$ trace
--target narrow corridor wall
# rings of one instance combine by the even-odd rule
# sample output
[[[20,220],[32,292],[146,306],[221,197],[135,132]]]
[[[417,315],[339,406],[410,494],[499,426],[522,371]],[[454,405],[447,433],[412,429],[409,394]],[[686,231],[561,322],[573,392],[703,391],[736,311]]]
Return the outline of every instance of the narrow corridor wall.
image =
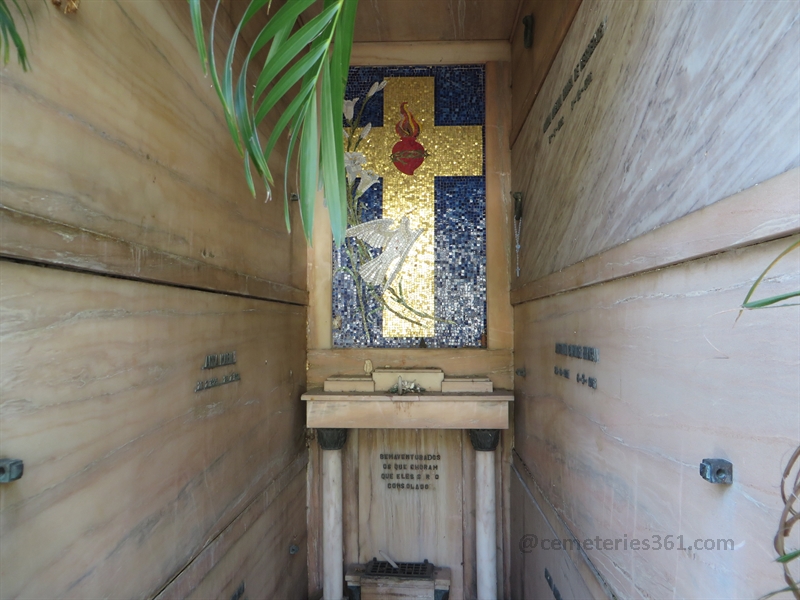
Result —
[[[186,2],[88,3],[68,18],[46,3],[30,3],[35,18],[29,48],[33,72],[24,73],[14,64],[0,71],[0,456],[24,459],[23,479],[0,488],[0,597],[232,597],[242,585],[247,597],[303,597],[306,590],[305,466],[308,462],[300,393],[305,389],[305,245],[295,213],[293,236],[285,231],[282,197],[265,204],[265,189],[251,197],[216,95],[200,69]],[[222,6],[218,34],[229,35],[247,3],[235,1]],[[235,363],[210,369],[206,356],[235,352]],[[280,177],[285,149],[279,149],[271,166]],[[204,4],[207,18],[214,3]]]
[[[587,590],[595,597],[753,598],[785,585],[772,545],[782,507],[779,488],[783,466],[800,439],[800,309],[793,307],[744,313],[737,321],[739,307],[756,276],[800,233],[800,88],[799,71],[800,21],[796,3],[630,2],[584,0],[512,151],[513,189],[524,192],[520,276],[511,289],[515,312],[515,483],[512,489],[512,534],[519,543],[512,565],[512,598],[535,598],[560,590]],[[763,295],[800,288],[800,259],[795,252],[764,282]],[[706,457],[726,458],[734,464],[733,486],[714,486],[700,478],[698,464]],[[599,349],[599,362],[557,354],[556,343]],[[552,548],[552,539],[570,541],[566,549]],[[796,534],[786,547],[800,546]],[[662,547],[668,535],[674,548]]]

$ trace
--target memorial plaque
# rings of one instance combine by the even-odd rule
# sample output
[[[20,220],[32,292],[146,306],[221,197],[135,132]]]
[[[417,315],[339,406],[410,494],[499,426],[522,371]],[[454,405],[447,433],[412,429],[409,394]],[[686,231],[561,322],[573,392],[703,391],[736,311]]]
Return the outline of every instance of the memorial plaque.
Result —
[[[422,562],[425,558],[434,564],[453,568],[453,581],[461,581],[462,543],[462,430],[408,430],[386,429],[382,430],[359,430],[359,562],[366,563],[382,550],[398,562]]]
[[[562,356],[580,359],[597,363],[599,362],[599,349],[595,347],[586,346],[557,342],[555,345],[555,353]],[[598,381],[596,376],[592,376],[584,372],[578,372],[575,376],[575,381],[580,384],[585,385],[594,390],[598,390]],[[570,369],[557,365],[554,368],[554,375],[568,379],[571,379]]]
[[[201,368],[204,370],[233,365],[237,363],[236,351],[225,352],[206,355],[204,362]],[[211,388],[242,380],[239,372],[230,372],[226,374],[198,381],[194,389],[195,393]]]

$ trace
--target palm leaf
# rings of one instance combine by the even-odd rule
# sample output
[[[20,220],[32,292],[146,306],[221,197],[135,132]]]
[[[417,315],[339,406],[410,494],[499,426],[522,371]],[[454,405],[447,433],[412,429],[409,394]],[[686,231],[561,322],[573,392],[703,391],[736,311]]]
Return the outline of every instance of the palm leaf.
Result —
[[[265,147],[264,154],[268,156],[276,144],[287,125],[293,120],[297,113],[305,104],[309,95],[314,92],[316,80],[312,79],[304,85],[300,91],[281,115],[276,123]]]
[[[342,84],[343,88],[346,86],[354,35],[357,0],[345,0],[343,10],[340,28],[337,31],[334,49],[340,64],[343,76]]]
[[[322,74],[322,89],[321,96],[322,112],[321,135],[321,158],[325,195],[329,212],[334,242],[336,246],[340,246],[344,240],[346,225],[346,184],[344,176],[344,151],[341,130],[341,108],[336,110],[335,94],[334,90],[342,87],[335,84],[331,62],[328,58]],[[341,107],[342,101],[341,96],[337,106]]]
[[[319,178],[319,157],[317,101],[316,94],[312,93],[308,100],[305,121],[300,142],[300,162],[303,166],[300,171],[301,182],[301,188],[309,190],[317,190]],[[313,227],[313,208],[301,205],[303,218],[303,227],[307,240],[311,239]],[[314,201],[314,196],[307,196],[304,201]]]
[[[305,25],[296,33],[288,38],[271,58],[267,60],[257,81],[254,97],[258,98],[277,75],[323,32],[337,15],[339,7],[335,5],[325,10]]]
[[[260,123],[266,115],[291,89],[294,85],[310,71],[313,67],[318,65],[326,50],[322,45],[314,51],[310,51],[301,59],[296,62],[274,86],[265,97],[258,110],[255,116],[255,120]]]
[[[12,12],[7,4],[6,0],[0,0],[0,53],[2,56],[4,65],[8,64],[10,57],[10,48],[13,44],[17,54],[18,61],[24,71],[28,71],[30,67],[26,48],[17,28]],[[21,16],[27,31],[28,27],[27,20],[25,16],[25,12],[17,0],[12,0],[15,7]],[[32,13],[28,6],[28,11],[32,18]]]
[[[323,181],[334,240],[341,244],[346,226],[346,208],[344,152],[340,131],[344,89],[352,44],[357,0],[324,0],[322,11],[306,23],[298,21],[303,13],[315,0],[290,0],[268,19],[245,54],[241,68],[237,70],[234,63],[241,31],[259,12],[270,8],[271,0],[252,0],[233,33],[220,72],[215,57],[215,24],[220,0],[215,8],[208,39],[203,28],[200,0],[188,0],[197,48],[206,73],[210,72],[212,83],[220,100],[231,136],[245,160],[245,176],[251,192],[255,192],[250,166],[254,166],[268,188],[274,183],[268,167],[269,157],[288,126],[289,141],[284,174],[284,206],[287,230],[290,226],[288,196],[288,174],[296,149],[298,161],[300,209],[304,233],[309,242],[313,226],[315,198],[319,183]],[[248,70],[255,58],[269,43],[267,54],[252,86],[248,85]],[[273,113],[275,123],[265,145],[260,144],[258,126]],[[322,92],[318,101],[315,90]]]
[[[288,230],[290,230],[290,216],[288,212],[289,184],[288,183],[290,170],[288,165],[294,153],[294,149],[301,130],[302,123],[305,116],[305,111],[301,110],[292,119],[294,124],[290,129],[290,138],[287,153],[287,166],[284,170],[284,200],[285,218]],[[310,216],[313,220],[313,207],[309,214],[302,204],[307,201],[307,197],[305,196],[300,198],[301,212],[301,219],[305,219]],[[306,239],[310,241],[310,234],[306,234]],[[307,231],[304,225],[304,233]],[[308,228],[308,232],[312,229]]]

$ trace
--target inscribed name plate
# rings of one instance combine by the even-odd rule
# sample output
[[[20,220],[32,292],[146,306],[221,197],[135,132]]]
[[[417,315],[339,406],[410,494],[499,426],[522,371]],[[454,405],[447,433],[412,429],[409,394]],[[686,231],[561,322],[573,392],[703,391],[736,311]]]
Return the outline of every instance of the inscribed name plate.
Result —
[[[334,250],[332,320],[335,347],[480,347],[485,341],[486,326],[484,113],[484,68],[480,66],[445,67],[352,67],[345,98],[356,99],[351,122],[358,121],[359,127],[348,129],[350,150],[351,185],[377,177],[377,181],[353,203],[350,225],[374,224],[374,230],[360,234],[356,228],[344,247]],[[370,87],[385,80],[385,87],[366,100]],[[365,125],[371,124],[362,140]],[[356,177],[355,172],[369,174]]]

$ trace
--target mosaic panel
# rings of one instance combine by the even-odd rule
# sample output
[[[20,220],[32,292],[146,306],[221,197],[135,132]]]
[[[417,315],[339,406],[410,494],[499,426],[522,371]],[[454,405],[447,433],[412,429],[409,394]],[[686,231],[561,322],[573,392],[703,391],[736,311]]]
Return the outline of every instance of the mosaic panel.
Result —
[[[411,233],[418,233],[395,279],[383,279],[388,290],[379,295],[384,288],[355,282],[353,274],[370,259],[381,255],[381,249],[350,238],[344,248],[334,249],[333,298],[333,339],[335,347],[479,347],[485,344],[486,314],[484,129],[484,70],[482,66],[452,67],[363,67],[351,69],[346,98],[360,98],[353,111],[356,116],[363,110],[360,124],[372,123],[372,129],[357,150],[365,155],[365,167],[381,177],[360,199],[361,223],[383,218],[393,218],[395,226],[406,218]],[[386,80],[388,84],[363,107],[364,98],[373,83]],[[384,252],[388,253],[391,242],[386,242]],[[410,166],[404,158],[413,154]],[[364,249],[359,260],[358,245]]]

